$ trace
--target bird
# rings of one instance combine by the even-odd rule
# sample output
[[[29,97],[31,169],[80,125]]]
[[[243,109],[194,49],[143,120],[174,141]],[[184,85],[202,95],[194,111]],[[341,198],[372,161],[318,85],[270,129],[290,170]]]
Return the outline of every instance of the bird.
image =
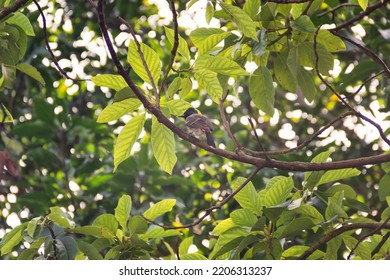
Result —
[[[185,114],[178,116],[185,119],[186,126],[192,131],[190,132],[196,135],[206,135],[207,143],[209,146],[216,147],[215,143],[211,134],[213,127],[210,121],[206,116],[198,114],[198,113],[193,107],[189,107],[184,113]]]

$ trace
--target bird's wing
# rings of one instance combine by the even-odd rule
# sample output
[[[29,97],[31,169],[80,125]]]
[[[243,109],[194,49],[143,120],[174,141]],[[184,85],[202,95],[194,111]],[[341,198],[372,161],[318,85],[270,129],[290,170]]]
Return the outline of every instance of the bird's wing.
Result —
[[[186,120],[186,125],[191,128],[194,129],[201,129],[205,131],[211,131],[212,129],[212,125],[210,121],[204,116],[196,114],[197,115],[192,115],[187,117]]]

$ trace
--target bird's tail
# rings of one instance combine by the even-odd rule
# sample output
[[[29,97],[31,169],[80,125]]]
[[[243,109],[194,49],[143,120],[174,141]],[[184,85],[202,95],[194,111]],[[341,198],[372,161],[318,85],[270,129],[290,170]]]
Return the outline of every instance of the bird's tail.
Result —
[[[215,143],[211,134],[211,132],[206,132],[207,143],[209,146],[216,147]]]

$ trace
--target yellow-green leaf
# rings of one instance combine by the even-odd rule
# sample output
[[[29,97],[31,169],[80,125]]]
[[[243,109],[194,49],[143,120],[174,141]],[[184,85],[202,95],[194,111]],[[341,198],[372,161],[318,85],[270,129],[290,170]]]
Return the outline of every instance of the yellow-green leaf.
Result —
[[[1,103],[0,114],[0,122],[7,123],[12,123],[14,120],[11,114],[7,108],[2,104]]]
[[[206,13],[205,18],[206,16],[206,22],[209,24],[214,15],[214,8],[213,4],[209,1],[208,0],[206,7]]]
[[[127,61],[129,62],[133,69],[140,78],[151,85],[157,86],[160,78],[161,64],[160,58],[156,52],[151,48],[144,43],[140,42],[140,49],[142,56],[140,54],[135,41],[131,39],[128,50]],[[149,74],[150,74],[153,81],[149,78]],[[145,61],[146,67],[144,64]]]
[[[60,207],[56,206],[57,207],[50,207],[50,213],[48,216],[49,219],[58,225],[65,228],[74,228],[75,224],[70,215],[62,210]]]
[[[203,69],[204,70],[199,70],[195,72],[194,76],[197,81],[202,89],[205,89],[215,103],[219,103],[219,99],[222,98],[223,92],[223,90],[217,76],[217,73],[212,71]]]
[[[224,31],[220,29],[216,28],[200,28],[193,30],[190,35],[190,38],[193,43],[198,49],[199,55],[206,53],[208,51],[213,48],[220,42],[225,39],[225,38],[231,34],[231,32]]]
[[[187,41],[184,39],[179,35],[178,36],[179,44],[177,49],[178,53],[182,55],[184,58],[189,59],[190,57],[190,53],[188,47]],[[175,40],[174,35],[174,30],[171,29],[165,26],[164,27],[166,36],[167,36],[169,42],[173,45]]]
[[[148,219],[151,220],[153,220],[162,215],[168,212],[172,211],[172,209],[175,205],[176,204],[176,200],[174,199],[165,199],[161,201],[160,201],[153,205],[147,210],[144,212],[143,216]]]
[[[275,89],[273,85],[273,81],[272,76],[269,70],[266,67],[262,66],[257,69],[250,78],[249,85],[249,92],[252,99],[256,106],[268,115],[272,116],[274,111],[274,107]]]
[[[191,105],[190,103],[181,99],[174,99],[176,100],[171,100],[165,103],[164,106],[164,107],[168,108],[171,114],[175,116],[178,116],[183,114]]]
[[[261,192],[265,192],[263,195],[264,199],[262,203],[263,203],[264,206],[268,207],[275,206],[282,203],[286,201],[286,199],[290,196],[291,192],[294,187],[294,183],[292,179],[292,177],[276,176],[271,179],[266,185],[266,189]]]
[[[141,104],[141,102],[137,99],[132,98],[130,99],[125,99],[121,101],[112,103],[105,107],[103,111],[99,114],[99,116],[97,120],[98,123],[104,123],[116,120],[123,116],[125,114],[133,111],[139,108]]]
[[[116,91],[119,91],[124,88],[128,86],[123,77],[119,75],[105,74],[101,74],[91,78],[91,81],[97,85],[97,86],[106,87],[113,89]]]
[[[352,177],[360,175],[361,172],[358,169],[354,168],[345,168],[347,169],[330,170],[325,172],[318,183],[316,184],[319,185],[331,182],[338,181],[343,179]]]
[[[317,37],[317,42],[321,43],[329,52],[335,52],[344,51],[346,48],[345,44],[342,39],[332,34],[330,31],[326,30],[319,30]]]
[[[19,12],[15,12],[11,17],[6,20],[6,23],[18,26],[19,27],[24,31],[27,36],[35,36],[35,34],[32,26],[29,20],[23,13]]]
[[[293,74],[287,64],[287,56],[283,54],[279,55],[278,55],[275,61],[274,66],[274,74],[276,78],[282,87],[287,90],[291,92],[295,92],[296,90],[297,84],[296,75]]]
[[[166,126],[162,124],[153,116],[152,120],[151,139],[152,147],[154,156],[162,169],[171,175],[174,165],[176,164],[177,158],[175,152],[175,142],[173,132],[166,127]]]
[[[244,5],[243,8],[244,12],[248,14],[251,18],[252,20],[256,20],[260,12],[261,0],[246,0]]]
[[[368,4],[368,0],[358,0],[358,2],[361,8],[365,11],[367,8]]]
[[[250,16],[241,9],[239,7],[228,4],[221,2],[220,5],[224,11],[231,15],[233,19],[233,20],[237,25],[239,29],[245,36],[250,38],[256,41],[258,41],[255,22],[252,20]]]
[[[119,134],[116,142],[114,148],[114,171],[116,170],[119,164],[130,156],[131,150],[134,144],[138,138],[142,130],[144,123],[145,119],[145,115],[141,113],[141,115],[134,117],[124,126],[122,130]]]
[[[115,217],[117,221],[118,221],[122,228],[122,229],[126,230],[127,228],[127,221],[129,217],[132,205],[132,201],[130,196],[128,195],[122,195],[122,196],[119,201],[117,206],[115,209]]]
[[[256,214],[261,215],[262,209],[262,204],[252,183],[253,182],[249,182],[246,186],[242,188],[240,192],[239,192],[234,196],[235,200],[239,203],[242,208],[247,209],[251,211]],[[232,184],[232,190],[235,191],[239,186],[245,182],[246,178],[242,177],[238,177]]]
[[[250,75],[242,68],[241,68],[239,64],[232,60],[226,57],[220,56],[213,56],[206,54],[198,58],[194,66],[195,71],[202,70],[209,70],[223,75],[232,76],[245,76]]]

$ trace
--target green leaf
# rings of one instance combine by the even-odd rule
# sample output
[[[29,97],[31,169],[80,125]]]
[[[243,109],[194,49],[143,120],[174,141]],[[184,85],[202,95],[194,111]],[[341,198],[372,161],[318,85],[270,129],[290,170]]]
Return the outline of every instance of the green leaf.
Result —
[[[114,171],[116,170],[120,163],[127,159],[130,156],[131,150],[133,146],[137,140],[143,128],[145,120],[145,114],[141,114],[132,118],[123,128],[119,134],[116,142],[114,148]]]
[[[116,90],[114,91],[119,91],[124,88],[128,86],[123,77],[119,75],[105,74],[101,74],[90,78],[92,79],[91,80],[94,84],[98,86],[110,88]]]
[[[56,206],[57,207],[50,207],[50,213],[48,216],[49,219],[53,222],[62,227],[67,228],[74,228],[75,224],[70,215],[62,210],[60,207]]]
[[[178,34],[179,45],[177,50],[179,54],[181,54],[184,58],[189,59],[190,59],[190,53],[188,47],[187,41],[184,39]],[[172,45],[173,46],[175,40],[174,37],[174,30],[171,29],[165,26],[164,26],[166,37],[167,35],[168,40]]]
[[[247,0],[244,5],[243,7],[243,11],[248,14],[251,18],[252,20],[256,20],[257,19],[260,12],[261,0]]]
[[[342,39],[332,34],[330,31],[321,29],[323,30],[319,30],[317,37],[317,42],[322,44],[329,52],[338,52],[346,50],[346,48],[345,44]]]
[[[188,251],[190,247],[193,243],[194,236],[190,236],[192,237],[188,237],[183,240],[182,241],[179,246],[179,254],[180,256],[186,254],[188,254]]]
[[[214,11],[215,12],[213,4],[209,1],[208,0],[206,7],[206,14],[205,16],[207,24],[209,24],[211,21],[214,15]]]
[[[194,71],[209,70],[223,75],[232,76],[245,76],[250,75],[234,61],[226,57],[218,56],[213,56],[205,54],[198,58],[194,66]]]
[[[132,234],[142,234],[146,232],[148,228],[148,224],[146,220],[143,217],[139,216],[132,216],[130,219],[129,224],[129,228]]]
[[[132,205],[132,201],[130,196],[128,195],[122,195],[122,196],[119,201],[117,206],[115,209],[115,217],[119,223],[122,228],[126,230],[127,228],[127,221],[129,217]]]
[[[167,92],[169,98],[172,99],[172,98],[174,95],[174,94],[178,93],[180,89],[181,81],[180,77],[176,77],[169,85]]]
[[[76,228],[68,230],[70,232],[81,234],[88,235],[96,237],[101,237],[111,239],[115,238],[115,234],[109,229],[106,227],[102,225],[88,225],[86,226],[76,227]]]
[[[368,0],[358,0],[358,2],[361,8],[365,11],[367,8],[368,4]],[[383,1],[382,2],[383,4]]]
[[[1,251],[1,255],[3,255],[7,254],[11,252],[14,246],[18,245],[22,240],[22,233],[25,228],[26,228],[28,223],[27,222],[17,226],[9,232],[5,234],[5,235],[1,240],[0,245]]]
[[[1,104],[0,113],[0,122],[5,123],[13,123],[14,120],[11,114],[8,110],[4,105],[5,104]]]
[[[291,192],[294,187],[294,183],[292,177],[289,177],[278,176],[274,177],[268,182],[264,191],[264,200],[262,201],[264,206],[267,207],[275,206],[280,204],[286,201],[286,199],[290,196]]]
[[[316,93],[316,86],[314,82],[314,77],[307,71],[303,68],[301,67],[298,72],[297,74],[297,78],[298,84],[305,98],[310,102],[314,100]]]
[[[338,251],[342,243],[342,239],[341,236],[336,236],[336,237],[327,242],[326,253],[324,257],[324,260],[337,260],[338,258]]]
[[[218,236],[220,235],[229,229],[230,229],[237,226],[230,217],[227,219],[223,220],[218,223],[214,228],[212,232],[213,235]]]
[[[303,16],[299,16],[296,20],[292,21],[291,26],[294,29],[292,30],[297,30],[303,32],[313,33],[315,31],[315,27],[313,23],[307,15],[301,15]]]
[[[287,63],[287,54],[285,53],[280,55],[278,55],[275,61],[274,66],[274,74],[276,78],[282,87],[287,90],[291,92],[295,92],[297,87],[297,83],[296,74],[292,73]]]
[[[298,213],[302,215],[304,215],[308,217],[312,220],[313,224],[317,225],[322,223],[324,222],[324,218],[320,212],[314,207],[310,205],[301,205],[301,206],[291,211],[295,212],[293,213]]]
[[[86,242],[81,240],[77,240],[76,242],[79,249],[82,252],[87,256],[89,260],[103,260],[103,258],[95,247],[90,244]]]
[[[181,235],[180,232],[179,232],[175,230],[165,230],[160,227],[157,227],[145,233],[146,234],[139,235],[139,238],[144,239],[149,239],[153,238],[154,239],[168,237],[177,236]]]
[[[99,226],[107,229],[114,235],[116,234],[118,227],[118,222],[115,216],[111,214],[101,214],[96,218],[92,224],[94,226]]]
[[[157,86],[160,78],[161,64],[160,59],[158,55],[153,49],[141,42],[140,43],[140,50],[144,59],[143,61],[139,52],[135,41],[131,39],[128,50],[127,61],[129,62],[133,69],[140,78],[151,85]],[[153,81],[150,80],[147,69],[148,69]],[[144,64],[145,61],[146,66]]]
[[[234,196],[235,200],[239,203],[242,208],[247,209],[258,215],[261,215],[262,211],[261,206],[262,208],[262,204],[258,196],[255,188],[252,183],[253,182],[250,182],[244,187]],[[237,179],[232,182],[232,190],[234,191],[241,185],[245,182],[246,178],[242,177],[238,177]]]
[[[206,257],[198,253],[189,253],[191,254],[186,254],[180,255],[180,259],[183,260],[191,260],[189,261],[198,260],[209,260]]]
[[[146,219],[153,220],[162,215],[168,212],[172,211],[172,209],[175,205],[176,204],[176,200],[174,199],[165,199],[163,200],[158,202],[152,206],[147,210],[145,212],[143,215]]]
[[[338,181],[343,179],[352,177],[360,175],[361,172],[358,169],[354,168],[345,168],[347,169],[332,170],[326,171],[321,177],[321,178],[317,184],[317,186],[323,184],[331,182]]]
[[[223,94],[223,90],[216,73],[212,71],[208,70],[199,70],[195,72],[194,76],[197,81],[202,89],[205,89],[215,103],[219,104],[219,100],[222,98]]]
[[[318,64],[318,68],[321,74],[327,75],[329,71],[333,69],[334,63],[334,59],[333,57],[322,44],[317,44]]]
[[[333,219],[334,217],[343,218],[348,218],[348,216],[344,210],[343,207],[343,192],[337,192],[333,197],[329,197],[328,200],[328,205],[325,212],[325,218],[327,221]]]
[[[123,101],[123,100],[131,98],[136,98],[136,96],[132,89],[129,87],[125,87],[123,88],[117,92],[116,93],[114,96],[114,101],[117,102]],[[140,88],[139,90],[141,91]]]
[[[34,30],[29,20],[23,13],[19,12],[14,12],[13,15],[6,20],[6,23],[18,26],[19,27],[24,31],[26,35],[31,36],[35,36]]]
[[[321,178],[324,173],[324,171],[308,171],[310,172],[305,172],[304,180],[305,184],[305,187],[310,190],[312,190],[317,184]],[[331,151],[326,151],[321,153],[314,157],[311,161],[313,163],[317,163],[326,162],[332,153]]]
[[[262,66],[257,69],[250,78],[249,85],[249,92],[252,99],[256,106],[270,116],[273,116],[274,110],[275,89],[273,85],[273,81],[272,76],[269,70],[266,67]]]
[[[117,120],[121,117],[127,113],[134,111],[138,109],[142,103],[137,99],[133,98],[129,98],[118,102],[115,102],[106,106],[100,114],[97,120],[98,123],[104,123]]]
[[[167,102],[163,105],[162,106],[167,108],[170,112],[172,115],[177,116],[182,115],[191,105],[190,103],[181,99],[175,99]]]
[[[289,223],[285,226],[283,226],[279,227],[275,234],[277,238],[282,238],[288,236],[293,236],[297,234],[299,234],[304,230],[312,228],[315,225],[311,219],[307,217],[298,217]]]
[[[378,194],[381,201],[385,201],[386,199],[386,197],[390,196],[390,173],[386,173],[381,179],[379,183],[379,185]]]
[[[215,28],[198,28],[194,30],[190,33],[190,38],[193,43],[198,49],[198,54],[201,55],[207,52],[213,48],[220,42],[225,39],[225,38],[231,34],[231,32],[227,32],[222,30],[223,29]]]
[[[153,152],[154,156],[158,163],[161,168],[167,173],[172,174],[173,167],[176,165],[177,159],[175,152],[175,142],[173,132],[164,125],[159,122],[155,116],[153,116],[152,119],[151,140]]]
[[[333,196],[336,193],[342,191],[344,192],[344,197],[353,199],[356,198],[357,195],[355,191],[351,186],[343,184],[336,184],[338,185],[334,185],[327,189],[326,192],[329,196]]]
[[[255,214],[251,211],[247,209],[239,209],[230,213],[230,217],[234,223],[235,224],[239,226],[246,226],[251,228],[257,222],[257,218]]]
[[[256,41],[258,41],[256,29],[256,25],[249,15],[239,8],[239,7],[228,4],[221,2],[220,5],[225,12],[226,12],[232,16],[233,20],[237,25],[239,30],[242,31],[245,36],[250,38]]]
[[[230,229],[226,231],[220,236],[219,237],[209,257],[211,259],[215,259],[227,252],[231,251],[232,250],[238,246],[243,239],[245,237],[248,235],[248,231],[244,229],[239,227],[235,227]]]
[[[369,213],[371,212],[371,209],[365,204],[355,199],[346,198],[344,202],[344,205],[353,209],[364,212]]]
[[[42,85],[45,85],[45,82],[42,76],[38,70],[33,66],[29,64],[22,63],[17,65],[16,64],[16,69],[26,74],[36,80]]]
[[[305,252],[307,250],[311,247],[307,246],[299,245],[295,245],[283,251],[281,259],[295,259]],[[308,260],[314,260],[321,259],[324,257],[325,253],[319,250],[315,250],[309,257]]]

